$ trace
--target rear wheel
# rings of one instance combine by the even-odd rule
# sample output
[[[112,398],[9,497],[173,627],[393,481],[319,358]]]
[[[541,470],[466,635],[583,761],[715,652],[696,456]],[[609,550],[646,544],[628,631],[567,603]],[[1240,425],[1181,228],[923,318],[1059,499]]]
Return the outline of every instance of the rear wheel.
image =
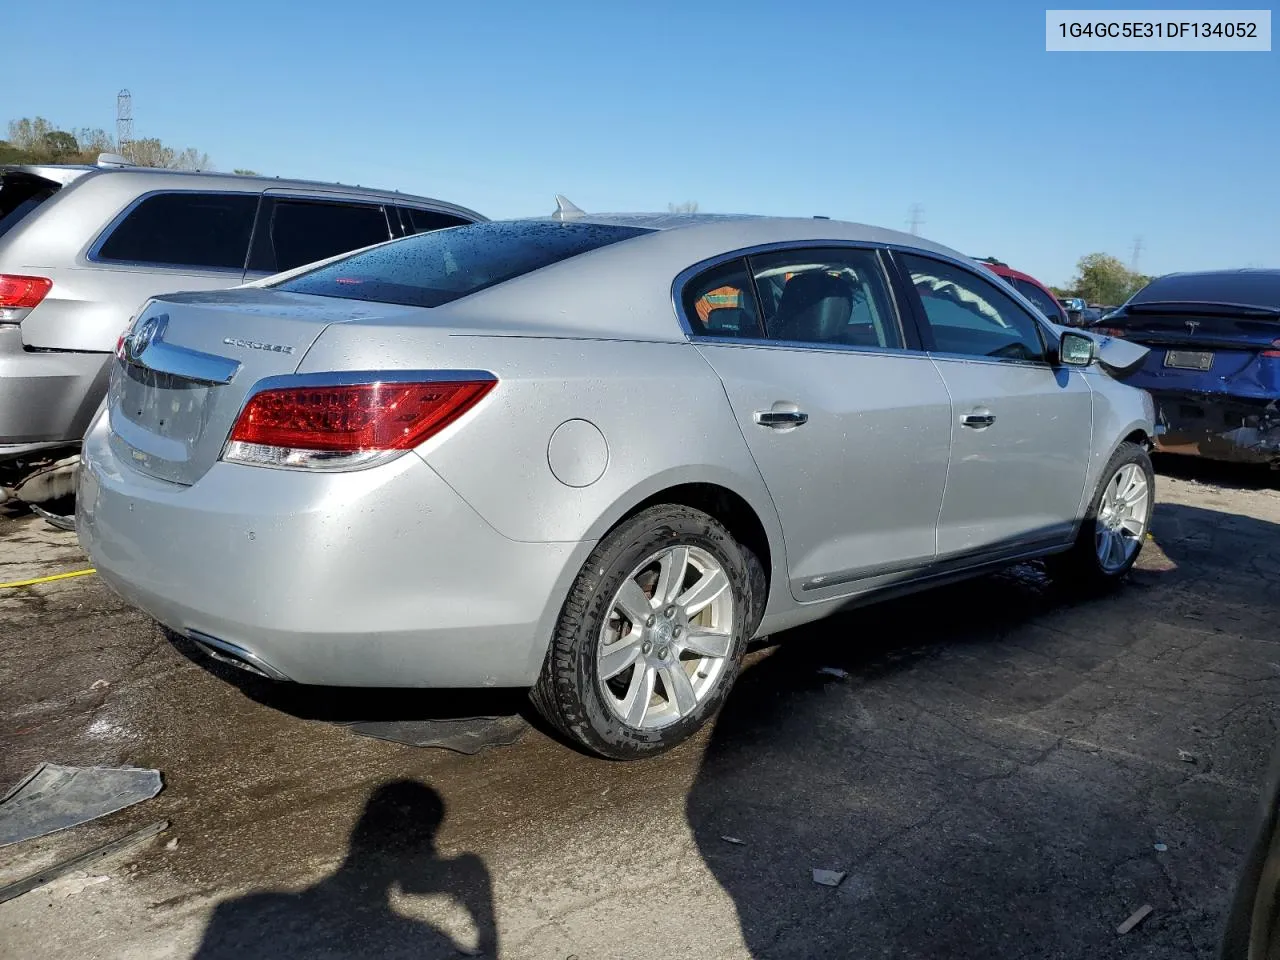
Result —
[[[679,505],[659,505],[639,513],[606,536],[589,557],[566,599],[541,676],[531,694],[536,707],[559,731],[583,746],[608,758],[629,759],[662,752],[685,740],[717,712],[738,673],[756,601],[752,596],[749,569],[740,546],[720,523],[705,513]]]
[[[1096,586],[1104,586],[1118,582],[1127,574],[1136,561],[1148,532],[1154,500],[1154,474],[1148,454],[1141,446],[1127,441],[1119,447],[1102,473],[1102,481],[1081,524],[1076,542],[1069,552],[1049,559],[1053,574]]]

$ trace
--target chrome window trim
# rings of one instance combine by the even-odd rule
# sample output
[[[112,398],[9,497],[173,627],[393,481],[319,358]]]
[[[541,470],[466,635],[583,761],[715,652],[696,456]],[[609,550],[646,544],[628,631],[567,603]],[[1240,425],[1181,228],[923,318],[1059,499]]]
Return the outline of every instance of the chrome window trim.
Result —
[[[193,189],[177,189],[168,188],[148,191],[138,195],[119,212],[97,235],[83,255],[84,261],[94,266],[105,267],[133,267],[151,270],[166,270],[182,273],[193,273],[243,276],[251,247],[259,211],[254,210],[248,246],[245,255],[245,259],[240,268],[203,266],[196,264],[182,264],[101,258],[100,251],[115,230],[137,207],[150,198],[161,195],[186,194],[196,194],[208,196],[243,196],[258,199],[262,196],[263,190]]]
[[[702,273],[736,259],[792,250],[821,249],[855,249],[877,253],[891,246],[867,241],[816,239],[778,241],[755,245],[705,259],[680,271],[673,280],[671,294],[673,306],[682,331],[689,342],[731,346],[761,347],[794,350],[808,350],[875,355],[928,357],[927,352],[905,347],[877,347],[784,340],[769,338],[723,337],[695,332],[683,308],[683,287]],[[880,264],[886,289],[890,298],[900,336],[905,336],[901,305],[897,303],[893,281],[881,259]]]
[[[795,351],[829,352],[836,353],[854,353],[863,355],[897,357],[913,357],[921,359],[932,359],[928,352],[905,347],[899,348],[820,343],[809,341],[795,341],[771,339],[720,337],[694,334],[686,336],[690,343],[726,347],[759,348],[780,348]]]

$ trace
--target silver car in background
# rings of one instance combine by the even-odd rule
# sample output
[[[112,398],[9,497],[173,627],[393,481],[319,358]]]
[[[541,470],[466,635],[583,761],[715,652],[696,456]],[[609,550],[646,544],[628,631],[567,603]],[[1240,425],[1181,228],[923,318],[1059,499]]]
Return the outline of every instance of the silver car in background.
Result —
[[[4,486],[28,480],[25,465],[37,465],[76,447],[106,392],[112,352],[138,307],[150,297],[175,290],[210,290],[228,287],[390,239],[486,219],[471,210],[427,198],[349,186],[273,178],[137,168],[107,156],[97,165],[0,165],[0,473],[0,502],[5,498]],[[56,484],[27,482],[18,497],[40,502],[42,493],[58,493]]]
[[[211,652],[274,678],[310,684],[443,687],[531,686],[534,703],[566,737],[606,757],[654,754],[687,737],[715,713],[735,678],[748,641],[865,602],[1038,557],[1050,557],[1062,574],[1100,585],[1122,578],[1142,548],[1155,492],[1147,451],[1154,429],[1150,398],[1107,375],[1140,362],[1144,348],[1051,327],[1016,293],[957,253],[910,235],[828,220],[652,215],[588,216],[569,206],[548,219],[480,224],[404,239],[236,291],[160,297],[141,310],[112,367],[109,404],[86,436],[78,502],[78,535],[104,579],[134,604]]]

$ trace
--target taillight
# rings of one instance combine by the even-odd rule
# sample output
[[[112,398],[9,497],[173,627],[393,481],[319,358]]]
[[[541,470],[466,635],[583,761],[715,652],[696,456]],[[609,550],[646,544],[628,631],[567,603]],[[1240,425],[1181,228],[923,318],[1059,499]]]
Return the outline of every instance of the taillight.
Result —
[[[414,447],[452,423],[484,397],[497,383],[492,378],[419,382],[373,382],[344,385],[284,387],[264,390],[252,396],[241,412],[231,432],[223,460],[268,466],[321,470],[345,470],[383,463]]]
[[[0,322],[16,322],[21,320],[26,312],[38,305],[48,293],[52,286],[52,280],[42,277],[0,274]]]
[[[1272,358],[1280,358],[1280,338],[1279,338],[1272,341],[1272,349],[1268,349],[1261,351],[1261,356]]]

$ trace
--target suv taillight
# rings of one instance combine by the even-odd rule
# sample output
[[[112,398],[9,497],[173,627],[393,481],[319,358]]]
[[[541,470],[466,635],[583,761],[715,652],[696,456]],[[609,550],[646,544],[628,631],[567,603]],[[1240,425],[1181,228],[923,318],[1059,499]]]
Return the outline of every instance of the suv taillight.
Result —
[[[45,298],[52,286],[52,280],[42,277],[0,274],[0,322],[19,322],[29,310],[35,307]]]
[[[1261,356],[1271,358],[1280,358],[1280,337],[1272,341],[1271,349],[1266,349],[1261,352]]]
[[[445,428],[481,400],[497,383],[493,378],[418,382],[374,382],[342,385],[286,387],[264,390],[250,397],[233,427],[222,459],[227,461],[268,466],[317,470],[346,470],[371,466],[390,460]]]

